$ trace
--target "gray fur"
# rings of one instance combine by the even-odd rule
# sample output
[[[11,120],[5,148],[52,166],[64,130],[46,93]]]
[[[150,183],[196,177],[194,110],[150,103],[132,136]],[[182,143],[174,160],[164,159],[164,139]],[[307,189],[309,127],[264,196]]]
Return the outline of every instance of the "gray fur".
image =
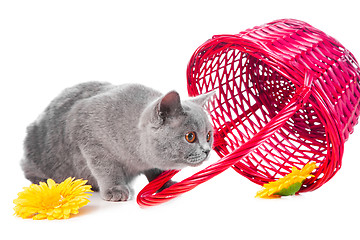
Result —
[[[208,132],[213,130],[206,114],[201,108],[211,95],[206,95],[181,102],[179,95],[174,91],[164,95],[154,90],[141,85],[130,84],[115,86],[108,83],[88,82],[66,89],[55,99],[50,104],[34,123],[28,127],[24,145],[25,156],[21,163],[26,178],[35,183],[51,178],[58,182],[62,181],[68,177],[87,179],[88,183],[92,185],[94,190],[100,190],[100,194],[103,199],[111,201],[121,201],[128,200],[132,192],[130,185],[131,181],[139,174],[145,174],[150,182],[163,171],[171,169],[178,169],[188,166],[196,166],[202,163],[208,156],[213,140],[207,141],[206,137]],[[196,132],[197,140],[193,143],[186,142],[185,134],[191,131]]]

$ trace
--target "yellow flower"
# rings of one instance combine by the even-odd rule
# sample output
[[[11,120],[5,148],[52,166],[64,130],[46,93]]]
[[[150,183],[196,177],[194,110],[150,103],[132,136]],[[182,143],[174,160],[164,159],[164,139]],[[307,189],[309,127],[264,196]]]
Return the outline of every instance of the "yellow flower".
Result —
[[[266,198],[271,198],[290,195],[294,195],[298,191],[299,191],[301,187],[304,180],[309,177],[315,177],[310,173],[317,167],[315,162],[310,162],[304,166],[300,171],[297,167],[292,167],[292,172],[281,178],[276,181],[268,183],[263,185],[263,189],[257,192],[255,197]]]
[[[18,198],[13,201],[16,206],[14,207],[15,215],[24,218],[32,218],[35,220],[46,219],[50,220],[57,219],[66,219],[70,217],[70,214],[78,214],[78,209],[86,205],[90,201],[86,198],[92,195],[85,192],[91,192],[91,185],[85,185],[87,180],[78,179],[74,181],[74,178],[67,178],[65,181],[59,184],[55,183],[52,179],[47,179],[47,184],[41,181],[39,185],[35,184],[31,184],[30,187],[25,187],[23,192],[18,193]]]

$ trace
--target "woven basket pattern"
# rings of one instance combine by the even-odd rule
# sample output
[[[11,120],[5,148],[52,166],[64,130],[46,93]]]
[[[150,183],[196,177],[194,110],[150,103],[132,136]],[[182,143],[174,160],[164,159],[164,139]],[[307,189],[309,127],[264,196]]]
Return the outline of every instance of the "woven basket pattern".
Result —
[[[301,192],[314,190],[326,183],[340,169],[344,145],[357,122],[360,109],[360,69],[355,57],[336,40],[308,24],[298,20],[286,19],[276,21],[233,35],[216,35],[198,48],[193,55],[189,63],[187,72],[188,90],[190,96],[195,96],[215,90],[217,94],[214,100],[206,106],[212,120],[214,129],[214,149],[222,159],[218,162],[183,181],[157,194],[155,192],[178,171],[169,171],[143,189],[137,198],[140,205],[154,205],[170,199],[193,188],[199,184],[213,177],[231,166],[239,173],[254,182],[261,185],[278,179],[291,172],[293,166],[301,168],[310,161],[315,161],[319,167],[314,174],[315,178],[305,180]]]

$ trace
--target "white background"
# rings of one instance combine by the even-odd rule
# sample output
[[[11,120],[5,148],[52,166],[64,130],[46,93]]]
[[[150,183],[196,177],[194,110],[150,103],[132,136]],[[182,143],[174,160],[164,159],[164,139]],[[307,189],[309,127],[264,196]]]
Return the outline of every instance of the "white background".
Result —
[[[19,166],[26,127],[62,89],[80,82],[92,80],[109,81],[115,84],[134,82],[145,84],[164,92],[176,89],[186,98],[186,66],[194,50],[214,34],[232,34],[279,18],[296,18],[307,22],[336,38],[360,60],[360,17],[356,1],[259,1],[224,1],[88,1],[12,1],[0,2],[0,94],[1,200],[0,204],[1,238],[25,237],[29,239],[93,239],[139,239],[143,236],[147,239],[324,239],[360,239],[359,228],[360,207],[358,193],[360,164],[359,160],[360,130],[358,125],[346,145],[342,168],[332,180],[316,191],[298,196],[272,200],[255,199],[254,195],[260,188],[230,169],[193,190],[170,202],[153,208],[141,209],[134,200],[126,203],[113,203],[102,201],[97,193],[93,194],[88,205],[80,210],[80,214],[68,220],[50,221],[25,220],[12,216],[13,201],[22,188],[30,184],[23,176]],[[139,177],[134,185],[137,194],[146,183],[145,177]],[[219,159],[214,152],[209,163]],[[181,177],[189,176],[193,172],[183,171]]]

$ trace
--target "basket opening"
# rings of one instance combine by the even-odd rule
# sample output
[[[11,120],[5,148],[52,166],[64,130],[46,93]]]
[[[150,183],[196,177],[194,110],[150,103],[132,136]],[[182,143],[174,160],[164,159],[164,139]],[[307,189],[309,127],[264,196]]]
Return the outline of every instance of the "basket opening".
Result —
[[[288,79],[276,71],[276,68],[249,54],[234,48],[223,48],[215,54],[202,60],[199,70],[194,77],[196,81],[196,88],[199,95],[213,90],[217,90],[216,98],[212,104],[207,105],[207,109],[210,113],[215,131],[215,150],[222,157],[230,153],[253,137],[261,129],[290,101],[296,90],[295,85]],[[327,156],[327,142],[325,129],[310,100],[283,127],[272,136],[260,147],[241,160],[242,168],[238,171],[251,180],[260,184],[277,179],[291,172],[292,165],[301,168],[310,161],[322,162]]]

